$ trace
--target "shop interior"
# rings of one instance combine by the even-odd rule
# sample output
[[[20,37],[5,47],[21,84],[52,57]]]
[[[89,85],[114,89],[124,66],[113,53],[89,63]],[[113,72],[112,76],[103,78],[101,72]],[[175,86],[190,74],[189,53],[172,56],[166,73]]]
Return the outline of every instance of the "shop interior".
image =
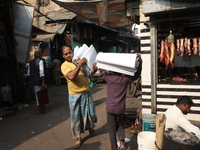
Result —
[[[175,84],[200,84],[200,19],[186,19],[182,20],[172,20],[174,21],[169,20],[164,22],[157,23],[157,36],[158,42],[157,46],[158,52],[158,83]],[[171,42],[168,37],[170,33],[170,29],[174,38]]]

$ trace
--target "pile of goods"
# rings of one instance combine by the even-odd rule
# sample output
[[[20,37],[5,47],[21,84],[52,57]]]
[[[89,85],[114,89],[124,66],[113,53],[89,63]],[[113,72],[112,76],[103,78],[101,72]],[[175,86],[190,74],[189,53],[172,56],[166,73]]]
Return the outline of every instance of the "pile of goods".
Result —
[[[187,79],[186,79],[179,77],[174,77],[173,76],[172,81],[177,82],[188,82]]]

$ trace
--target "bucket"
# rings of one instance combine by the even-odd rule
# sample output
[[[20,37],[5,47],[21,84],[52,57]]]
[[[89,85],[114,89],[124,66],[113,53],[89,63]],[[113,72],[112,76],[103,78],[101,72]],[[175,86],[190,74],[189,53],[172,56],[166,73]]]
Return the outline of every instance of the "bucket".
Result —
[[[139,150],[155,150],[156,147],[155,144],[156,133],[155,132],[147,131],[143,131],[139,133],[137,137],[138,149]]]
[[[156,114],[143,114],[142,117],[142,131],[155,131],[155,120]]]

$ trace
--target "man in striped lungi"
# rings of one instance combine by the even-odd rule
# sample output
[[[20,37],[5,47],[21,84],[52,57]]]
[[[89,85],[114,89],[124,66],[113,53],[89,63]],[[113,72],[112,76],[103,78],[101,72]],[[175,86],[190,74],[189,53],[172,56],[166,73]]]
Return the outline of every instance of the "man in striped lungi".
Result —
[[[87,62],[86,58],[78,58],[78,64],[76,65],[72,62],[73,54],[71,48],[67,46],[63,46],[62,49],[62,55],[65,60],[65,61],[61,66],[61,71],[65,78],[66,78],[68,86],[69,98],[70,115],[71,119],[71,127],[73,138],[76,139],[74,146],[74,148],[78,148],[80,147],[82,143],[81,138],[81,133],[85,133],[85,130],[89,130],[90,135],[94,135],[94,130],[95,124],[97,121],[94,102],[92,97],[89,91],[88,79],[85,77],[83,72],[80,68]],[[94,69],[96,72],[97,68],[96,65],[94,64]]]

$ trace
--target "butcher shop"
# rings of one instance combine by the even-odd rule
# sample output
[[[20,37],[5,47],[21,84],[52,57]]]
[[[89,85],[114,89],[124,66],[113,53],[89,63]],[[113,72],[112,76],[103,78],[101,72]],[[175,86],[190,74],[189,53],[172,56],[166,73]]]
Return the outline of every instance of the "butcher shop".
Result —
[[[200,19],[186,19],[184,20],[172,21],[171,23],[164,22],[159,22],[158,25],[158,74],[159,82],[164,83],[166,82],[172,84],[200,84],[199,80],[200,72]],[[169,29],[170,23],[172,25]]]
[[[199,80],[200,72],[200,25],[199,6],[198,8],[199,2],[173,1],[172,0],[165,3],[160,2],[162,1],[154,1],[155,3],[156,10],[160,9],[164,9],[166,10],[161,12],[150,15],[150,21],[156,26],[157,38],[157,44],[158,72],[158,81],[162,83],[179,84],[200,84]],[[165,9],[163,6],[165,4]],[[187,9],[184,7],[187,6]]]
[[[200,0],[194,0],[190,1],[186,0],[167,0],[163,1],[159,0],[142,0],[142,13],[144,14],[144,18],[140,18],[140,26],[142,34],[141,37],[141,51],[144,65],[142,75],[142,101],[143,113],[163,113],[169,106],[174,104],[179,96],[184,95],[190,96],[193,100],[195,104],[191,112],[187,117],[191,120],[199,120],[200,114],[200,74]],[[150,74],[150,80],[148,77]]]

